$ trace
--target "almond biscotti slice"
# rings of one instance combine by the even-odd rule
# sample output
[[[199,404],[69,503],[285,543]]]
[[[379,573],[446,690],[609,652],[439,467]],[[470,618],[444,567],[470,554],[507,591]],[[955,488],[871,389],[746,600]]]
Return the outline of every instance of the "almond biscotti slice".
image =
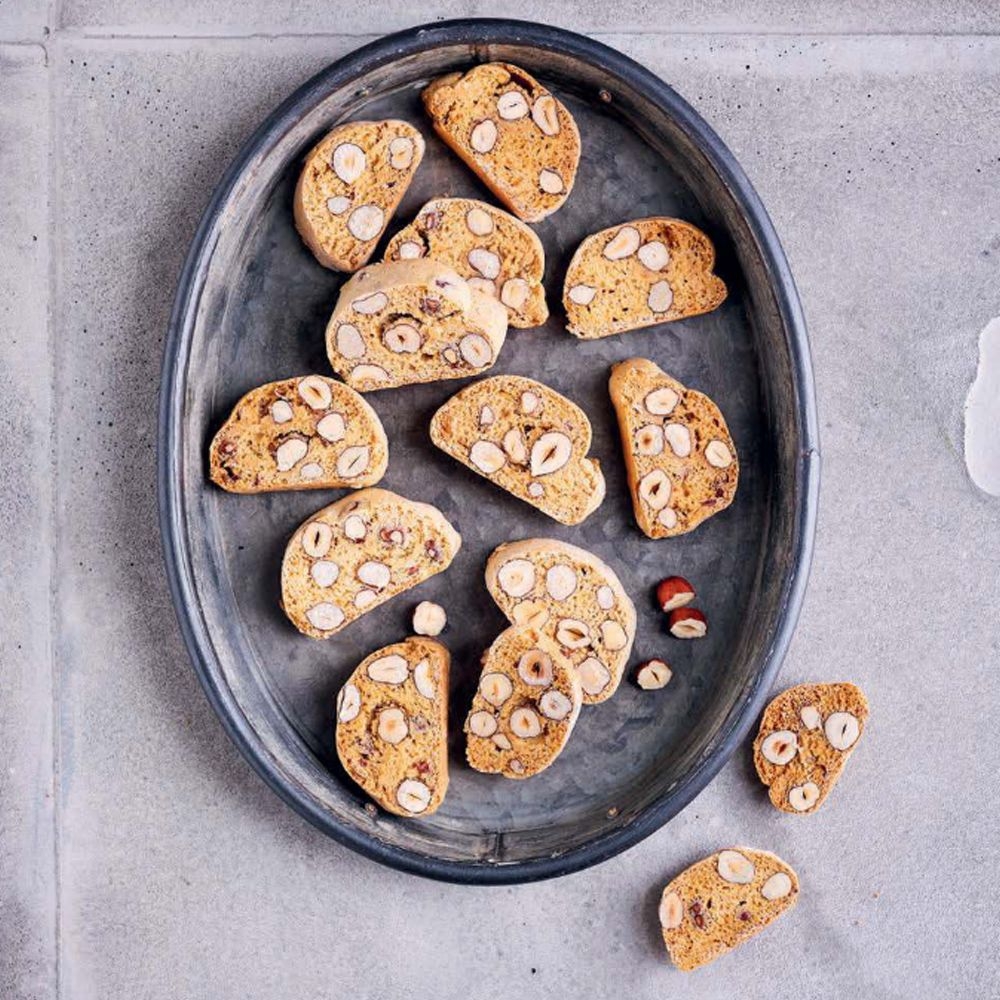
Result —
[[[710,962],[747,941],[795,905],[799,891],[798,877],[791,867],[772,853],[740,847],[721,851],[690,866],[664,888],[659,906],[659,919],[663,938],[673,964],[682,971],[690,971]]]
[[[566,274],[563,300],[570,332],[583,339],[593,339],[708,312],[721,305],[727,294],[725,283],[712,272],[716,251],[706,235],[689,223],[670,218],[652,217],[609,228],[586,238],[573,255]]]
[[[650,538],[656,539],[684,534],[730,505],[736,492],[739,468],[735,447],[722,414],[714,402],[702,393],[687,388],[646,359],[633,358],[613,366],[609,389],[618,420],[636,520],[642,531]]]
[[[558,209],[567,198],[573,186],[580,159],[580,137],[576,123],[564,105],[526,71],[508,63],[486,63],[463,73],[454,73],[434,81],[423,92],[423,102],[436,131],[512,212],[524,221],[539,221]]]
[[[388,462],[388,442],[379,417],[363,397],[339,381],[318,374],[267,383],[244,394],[214,438],[210,450],[210,474],[212,481],[227,491],[238,493],[368,486],[381,480]]]
[[[584,704],[597,704],[611,697],[620,684],[636,634],[636,610],[614,571],[596,555],[568,543],[548,538],[532,538],[501,545],[488,558],[485,574],[486,587],[501,610],[512,623],[534,627],[557,644],[564,656],[572,662],[580,679]]]
[[[385,260],[402,260],[431,257],[454,268],[476,290],[499,299],[508,309],[510,325],[517,328],[540,326],[549,317],[542,281],[545,266],[544,249],[537,235],[526,225],[508,213],[481,201],[464,198],[439,198],[424,204],[413,222],[393,237],[385,252]]]
[[[578,524],[599,506],[605,496],[605,481],[598,461],[586,457],[591,443],[591,426],[584,412],[572,402],[541,382],[519,376],[505,375],[484,379],[463,389],[444,404],[432,417],[430,432],[435,445],[492,482],[564,524]]]
[[[281,571],[282,606],[295,627],[310,637],[324,639],[338,633],[366,612],[446,569],[461,546],[461,536],[434,506],[410,500],[384,489],[369,488],[352,493],[314,514],[296,530],[286,548]]]
[[[385,810],[401,816],[431,815],[440,806],[448,786],[447,722],[450,655],[438,641],[422,637],[411,637],[373,652],[357,667],[338,695],[336,706],[336,746],[339,759],[350,777]]]
[[[531,628],[513,627],[501,633],[483,656],[481,677],[464,729],[467,736],[467,759],[470,766],[479,771],[517,779],[527,778],[547,768],[564,748],[579,714],[582,694],[579,680],[572,665],[548,638]]]
[[[861,739],[869,712],[868,702],[863,692],[853,684],[842,682],[826,684],[805,684],[790,688],[772,700],[764,712],[754,747],[754,763],[759,776],[768,789],[771,803],[782,811],[800,814],[814,812],[820,807],[838,780],[847,760]]]
[[[331,366],[351,387],[363,392],[410,384],[465,377],[482,372],[494,364],[507,335],[507,309],[497,301],[471,288],[451,267],[429,259],[373,264],[356,274],[343,286],[326,330],[326,347]]]
[[[349,122],[334,128],[308,154],[295,191],[294,214],[297,230],[321,264],[335,270],[353,272],[367,262],[408,187],[424,154],[425,142],[419,131],[403,120]]]

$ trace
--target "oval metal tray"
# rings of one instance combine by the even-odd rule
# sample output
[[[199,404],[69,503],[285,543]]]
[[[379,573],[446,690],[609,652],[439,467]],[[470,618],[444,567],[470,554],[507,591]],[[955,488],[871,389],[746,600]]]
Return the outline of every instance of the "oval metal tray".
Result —
[[[159,491],[167,568],[184,637],[210,701],[243,754],[279,795],[330,836],[382,862],[424,875],[464,882],[516,882],[564,874],[604,860],[657,829],[702,789],[738,745],[757,715],[787,646],[800,606],[810,556],[818,486],[818,454],[812,378],[803,319],[785,257],[763,207],[732,155],[702,119],[665,83],[620,53],[579,35],[539,25],[499,20],[464,20],[410,30],[359,49],[313,78],[268,118],[225,173],[201,222],[182,276],[165,351],[159,434]],[[455,381],[370,394],[390,437],[390,468],[382,485],[441,507],[464,535],[461,555],[447,572],[371,613],[336,638],[320,644],[297,634],[278,608],[279,563],[286,539],[301,521],[340,493],[312,492],[235,497],[214,489],[206,478],[206,450],[212,434],[241,393],[265,380],[327,370],[322,333],[343,278],[318,266],[292,227],[292,193],[302,155],[330,125],[347,118],[405,117],[428,137],[428,153],[389,233],[408,220],[425,199],[439,194],[486,194],[471,174],[433,135],[420,108],[419,89],[433,77],[486,60],[510,60],[536,74],[568,104],[580,126],[585,151],[575,190],[563,208],[536,228],[547,251],[547,288],[554,316],[543,330],[512,331],[493,373],[512,372],[536,376],[585,406],[594,424],[594,449],[609,479],[605,504],[578,529],[564,528],[467,471],[433,448],[426,433],[430,413],[464,383]],[[464,765],[461,724],[478,676],[478,656],[505,624],[481,584],[485,558],[497,543],[531,534],[566,538],[597,552],[616,568],[640,611],[635,660],[661,655],[672,663],[675,677],[663,692],[645,693],[626,682],[610,702],[584,711],[567,750],[549,770],[526,783],[479,775]],[[423,597],[443,602],[452,622],[444,637],[453,653],[451,788],[439,813],[420,821],[380,814],[342,772],[333,749],[332,710],[336,690],[364,654],[407,633],[412,606]],[[651,543],[634,525],[606,383],[613,361],[641,354],[720,403],[740,451],[743,478],[733,506],[681,539]],[[604,340],[581,342],[564,332],[558,306],[563,269],[583,235],[648,213],[680,216],[704,228],[717,243],[719,271],[731,290],[727,302],[713,314]],[[658,579],[674,571],[694,581],[711,626],[706,639],[684,643],[669,638],[651,592]]]

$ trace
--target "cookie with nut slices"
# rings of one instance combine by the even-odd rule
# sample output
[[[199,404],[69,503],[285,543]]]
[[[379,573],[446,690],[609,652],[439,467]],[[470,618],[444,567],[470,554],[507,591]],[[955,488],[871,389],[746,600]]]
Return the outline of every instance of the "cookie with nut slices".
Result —
[[[688,388],[645,358],[633,358],[614,365],[608,387],[618,421],[635,517],[639,527],[649,538],[656,539],[685,534],[730,505],[737,490],[739,467],[735,446],[720,409],[706,394]]]
[[[411,224],[392,237],[384,256],[386,260],[403,260],[430,257],[454,268],[476,290],[499,300],[508,310],[510,325],[517,328],[535,327],[545,322],[548,313],[542,281],[545,263],[543,246],[536,234],[526,225],[507,212],[481,201],[465,198],[439,198],[425,203]]]
[[[654,217],[629,222],[591,235],[579,245],[566,272],[563,300],[570,332],[583,339],[593,339],[709,312],[724,302],[727,292],[724,282],[712,271],[716,254],[710,239],[695,226],[677,219]]]
[[[475,375],[494,365],[507,333],[507,310],[499,301],[476,291],[450,267],[429,259],[372,264],[353,276],[342,288],[326,330],[326,348],[331,367],[353,388],[362,392]]]
[[[579,406],[546,385],[522,376],[500,375],[470,384],[444,403],[432,417],[430,429],[432,443],[480,475],[563,524],[578,524],[591,514],[605,498],[605,480],[598,461],[587,457],[592,435],[590,421]]]
[[[679,970],[690,971],[706,964],[746,942],[795,905],[799,892],[798,876],[789,865],[770,852],[739,847],[718,852],[692,865],[670,882],[662,892],[658,913],[662,936],[672,961]]]
[[[581,683],[583,704],[596,704],[611,698],[621,682],[636,634],[636,610],[614,571],[596,555],[569,543],[547,538],[531,538],[500,545],[488,558],[485,574],[486,588],[511,623],[535,628],[558,645],[563,655],[574,665]]]
[[[240,493],[369,486],[381,480],[388,462],[388,444],[381,420],[369,404],[356,392],[337,380],[315,374],[268,383],[249,391],[238,402],[210,445],[210,477],[218,486],[230,492]]]
[[[332,129],[308,154],[295,191],[294,218],[299,234],[321,264],[334,270],[353,272],[367,262],[412,180],[424,154],[425,144],[421,133],[407,122],[395,120],[349,122]]]
[[[535,629],[514,626],[501,633],[483,656],[481,677],[464,728],[467,738],[467,761],[475,770],[515,779],[529,778],[550,766],[566,745],[580,711],[582,694],[576,671],[554,643]]]
[[[439,510],[429,504],[413,501],[382,488],[368,488],[348,495],[312,515],[295,531],[285,550],[281,571],[281,605],[297,630],[315,639],[326,639],[344,629],[363,614],[447,568],[460,548],[461,537]]]
[[[772,700],[764,712],[754,746],[754,763],[761,781],[768,786],[769,799],[775,807],[788,813],[803,814],[817,811],[839,779],[845,765],[861,738],[869,715],[868,702],[862,690],[850,682],[822,684],[805,684],[790,688]]]
[[[336,746],[339,760],[352,779],[385,810],[404,817],[427,816],[438,810],[448,788],[447,719],[450,657],[447,648],[431,638],[411,637],[373,652],[356,668],[338,694],[336,704]]]
[[[579,130],[568,109],[530,74],[511,63],[484,63],[464,73],[454,73],[433,81],[423,92],[423,103],[437,133],[479,177],[506,207],[525,222],[539,221],[558,209],[566,200],[574,184],[581,153]]]

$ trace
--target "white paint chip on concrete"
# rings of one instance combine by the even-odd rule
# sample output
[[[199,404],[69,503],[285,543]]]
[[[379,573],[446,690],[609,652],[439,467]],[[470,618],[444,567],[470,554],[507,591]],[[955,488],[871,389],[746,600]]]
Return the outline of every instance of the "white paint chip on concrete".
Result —
[[[965,407],[965,459],[970,478],[982,491],[1000,497],[1000,316],[990,321],[980,334],[978,371],[967,396]]]

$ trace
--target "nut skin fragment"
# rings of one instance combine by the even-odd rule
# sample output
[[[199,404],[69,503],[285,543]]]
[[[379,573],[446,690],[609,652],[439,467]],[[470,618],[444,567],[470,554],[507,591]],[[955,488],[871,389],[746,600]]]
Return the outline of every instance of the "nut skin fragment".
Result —
[[[689,607],[681,607],[670,611],[668,618],[668,627],[670,632],[675,638],[686,639],[702,638],[707,632],[707,621],[704,615],[700,610]]]

